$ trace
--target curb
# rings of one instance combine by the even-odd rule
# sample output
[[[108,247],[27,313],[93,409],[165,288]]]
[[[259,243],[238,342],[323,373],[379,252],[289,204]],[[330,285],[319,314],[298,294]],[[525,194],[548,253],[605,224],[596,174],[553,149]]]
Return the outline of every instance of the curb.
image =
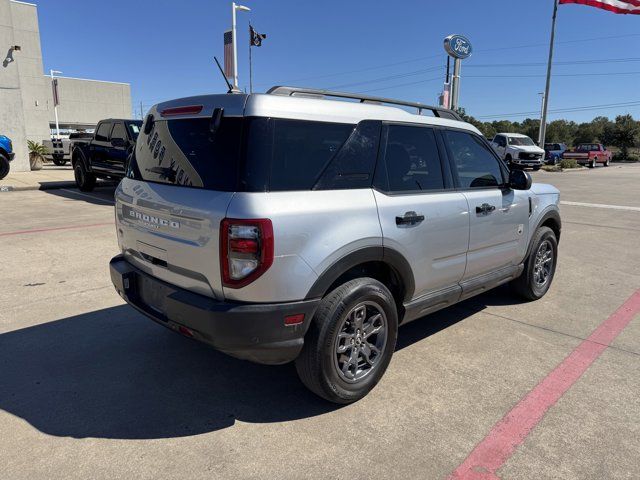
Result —
[[[43,190],[48,190],[61,189],[66,188],[75,187],[75,181],[52,181],[36,185],[15,186],[13,185],[4,185],[0,184],[0,192],[22,191]]]

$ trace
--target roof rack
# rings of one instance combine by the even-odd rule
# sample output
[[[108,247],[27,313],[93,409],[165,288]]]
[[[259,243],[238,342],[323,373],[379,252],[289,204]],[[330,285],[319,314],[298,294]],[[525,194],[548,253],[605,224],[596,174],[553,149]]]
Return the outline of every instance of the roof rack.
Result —
[[[368,103],[387,104],[405,106],[418,109],[418,114],[421,115],[423,110],[428,110],[432,112],[434,116],[444,118],[463,121],[461,117],[457,112],[445,108],[432,106],[416,102],[412,102],[352,93],[341,92],[326,90],[300,87],[280,86],[274,86],[266,92],[268,94],[286,96],[294,96],[297,94],[301,96],[320,97],[332,97],[358,100],[362,103]]]

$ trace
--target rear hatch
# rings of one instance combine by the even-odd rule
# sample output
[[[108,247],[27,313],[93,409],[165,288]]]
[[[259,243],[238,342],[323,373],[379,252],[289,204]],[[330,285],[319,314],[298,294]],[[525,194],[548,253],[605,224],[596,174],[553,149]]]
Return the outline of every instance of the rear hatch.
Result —
[[[118,240],[123,253],[128,261],[148,274],[180,287],[218,299],[223,298],[219,260],[219,229],[237,185],[237,173],[241,151],[242,117],[246,95],[213,95],[178,100],[157,105],[148,114],[137,141],[127,174],[116,191],[116,208]]]

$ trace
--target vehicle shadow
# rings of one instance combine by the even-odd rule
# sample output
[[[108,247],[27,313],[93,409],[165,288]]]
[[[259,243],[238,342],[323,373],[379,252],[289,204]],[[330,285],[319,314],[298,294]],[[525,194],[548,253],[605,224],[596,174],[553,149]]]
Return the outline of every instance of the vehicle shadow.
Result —
[[[80,192],[75,186],[63,189],[43,189],[45,193],[70,200],[88,203],[98,205],[114,205],[114,194],[117,184],[110,182],[100,182],[92,192]]]
[[[262,423],[287,421],[321,415],[341,407],[326,402],[309,392],[297,378],[293,364],[281,366],[264,366],[234,359],[192,340],[180,336],[148,320],[125,304],[1,334],[0,341],[0,409],[25,420],[39,430],[49,435],[79,438],[148,439],[182,437],[219,430],[233,425],[236,419],[243,422]],[[414,322],[400,329],[398,349],[405,348],[466,318],[484,307],[479,303],[469,307],[454,307]]]

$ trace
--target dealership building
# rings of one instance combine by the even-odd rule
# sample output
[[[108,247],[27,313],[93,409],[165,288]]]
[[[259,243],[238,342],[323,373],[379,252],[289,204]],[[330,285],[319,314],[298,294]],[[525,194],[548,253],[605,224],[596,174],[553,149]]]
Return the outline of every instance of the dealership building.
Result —
[[[12,139],[16,156],[11,166],[11,171],[28,171],[29,167],[27,140],[40,142],[51,137],[51,132],[55,127],[54,99],[51,78],[44,73],[37,10],[37,5],[14,0],[0,0],[0,133]],[[58,111],[60,129],[90,129],[100,120],[106,118],[132,118],[132,109],[130,84],[123,83],[64,77],[57,77]]]

